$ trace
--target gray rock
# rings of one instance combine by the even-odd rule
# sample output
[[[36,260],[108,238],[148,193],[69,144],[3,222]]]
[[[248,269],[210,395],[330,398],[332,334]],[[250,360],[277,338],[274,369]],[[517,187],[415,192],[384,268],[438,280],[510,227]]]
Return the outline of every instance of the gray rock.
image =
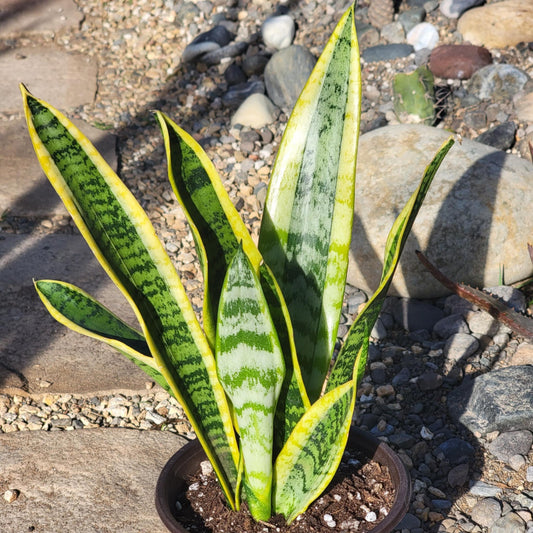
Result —
[[[217,65],[224,59],[238,56],[245,52],[248,46],[247,42],[235,42],[207,53],[203,54],[199,60],[209,66]]]
[[[466,313],[466,320],[471,331],[476,334],[481,335],[493,336],[496,335],[500,328],[500,323],[487,312],[485,311],[477,311],[475,312],[470,312]]]
[[[412,45],[415,51],[419,51],[423,49],[427,49],[432,50],[437,44],[439,40],[439,36],[437,28],[433,25],[426,22],[422,22],[411,29],[406,37],[407,43]]]
[[[412,8],[399,14],[398,20],[402,25],[406,34],[414,27],[418,24],[424,21],[426,14],[425,10],[422,6],[418,7]]]
[[[527,241],[533,233],[533,218],[527,216],[525,206],[533,204],[533,191],[531,187],[532,163],[479,143],[464,140],[453,146],[438,170],[406,244],[389,293],[416,298],[427,298],[445,295],[447,291],[425,270],[416,257],[415,250],[426,250],[430,260],[449,277],[477,287],[496,286],[499,282],[501,264],[505,269],[506,283],[510,284],[528,277],[533,273],[533,267],[527,252]],[[438,149],[449,136],[448,132],[427,126],[402,124],[378,129],[362,135],[359,142],[357,169],[358,180],[348,282],[371,294],[378,286],[381,273],[381,262],[387,236],[395,218],[416,188],[426,167]]]
[[[471,511],[471,518],[482,527],[490,527],[501,517],[501,505],[499,501],[493,498],[485,498],[476,504],[475,504]]]
[[[190,44],[196,44],[208,42],[213,42],[217,44],[221,47],[223,47],[227,45],[233,40],[234,36],[225,26],[221,25],[217,25],[211,29],[198,35]]]
[[[286,15],[273,16],[264,21],[261,27],[261,35],[264,43],[267,47],[279,50],[287,47],[291,45],[295,34],[295,23],[291,16],[284,14]]]
[[[242,63],[242,68],[244,72],[247,76],[258,75],[263,74],[265,68],[270,58],[268,56],[261,54],[255,54],[244,57]]]
[[[414,299],[401,298],[396,300],[393,310],[393,315],[396,322],[408,331],[415,331],[424,329],[430,332],[436,323],[443,318],[444,312],[439,308],[427,302]]]
[[[462,13],[471,8],[483,4],[486,0],[441,0],[440,5],[440,10],[446,17],[451,18],[458,18]]]
[[[448,395],[448,411],[453,420],[466,426],[470,431],[484,434],[493,431],[533,430],[533,366],[524,365],[496,369],[471,379],[465,379],[462,385]]]
[[[243,103],[247,98],[253,94],[264,94],[265,90],[265,84],[260,80],[252,81],[231,86],[223,96],[222,99],[225,104],[233,107],[237,107]]]
[[[403,27],[401,23],[397,21],[384,25],[381,29],[381,37],[386,41],[390,43],[403,43],[405,39],[405,33]]]
[[[513,512],[511,512],[506,514],[497,520],[492,526],[489,533],[526,533],[526,524],[519,515]]]
[[[497,497],[502,494],[503,490],[502,488],[482,481],[474,481],[470,485],[469,493],[475,496],[486,497]]]
[[[240,84],[245,83],[247,79],[245,74],[242,68],[235,63],[232,63],[224,72],[224,77],[228,86],[231,86]]]
[[[443,381],[443,377],[439,374],[435,372],[429,371],[419,376],[417,380],[417,384],[421,391],[427,391],[434,390],[440,387]]]
[[[508,463],[512,456],[516,455],[520,455],[524,456],[528,454],[533,443],[533,435],[530,431],[524,430],[519,431],[513,431],[502,433],[488,445],[488,448],[491,453],[501,461]]]
[[[220,49],[220,45],[214,42],[205,42],[195,43],[193,42],[186,46],[183,52],[181,58],[184,63],[191,62],[196,60],[205,54]]]
[[[453,314],[443,318],[436,323],[433,328],[433,332],[439,337],[443,339],[447,339],[451,336],[455,334],[460,333],[468,334],[470,331],[466,322],[461,314]]]
[[[396,43],[395,44],[379,45],[371,46],[363,50],[361,56],[364,61],[369,63],[373,62],[386,61],[409,56],[415,50],[410,44]]]
[[[468,462],[474,455],[474,448],[468,442],[456,437],[454,437],[445,441],[436,448],[435,453],[436,457],[440,459],[445,459],[452,465],[456,465]]]
[[[501,150],[506,150],[510,148],[514,145],[517,126],[514,122],[510,121],[491,128],[484,132],[474,139],[476,141]]]
[[[396,386],[406,385],[411,377],[411,373],[407,367],[403,367],[400,371],[400,372],[393,377],[391,382],[393,386],[398,387]]]
[[[185,439],[169,432],[153,431],[138,431],[130,429],[87,429],[79,431],[26,431],[0,435],[0,459],[3,485],[17,489],[20,493],[17,501],[0,513],[0,530],[4,533],[16,533],[33,530],[38,531],[75,531],[79,533],[90,533],[96,531],[127,531],[133,533],[163,533],[167,531],[158,516],[153,503],[155,486],[161,469],[172,454],[185,444]]]
[[[410,513],[406,513],[406,514],[400,522],[396,527],[399,530],[405,530],[403,529],[411,530],[420,526],[421,523],[419,518],[414,515]]]
[[[316,62],[315,58],[307,48],[299,45],[292,45],[275,53],[267,64],[264,72],[264,76],[267,93],[273,102],[285,111],[292,109],[312,70]]]
[[[466,484],[468,480],[469,472],[469,466],[467,463],[463,463],[456,466],[450,470],[447,477],[448,483],[451,487],[460,487]]]
[[[469,81],[467,87],[469,92],[482,100],[500,101],[505,100],[511,100],[515,94],[521,91],[524,86],[529,79],[528,74],[518,68],[511,65],[510,64],[492,64],[475,71]]]
[[[358,37],[359,44],[362,50],[368,47],[375,46],[379,41],[380,37],[379,30],[368,24],[364,23],[358,19],[356,19],[356,29]]]
[[[443,349],[443,353],[446,359],[452,362],[463,361],[475,352],[479,347],[479,341],[471,335],[464,333],[457,333],[448,338]]]

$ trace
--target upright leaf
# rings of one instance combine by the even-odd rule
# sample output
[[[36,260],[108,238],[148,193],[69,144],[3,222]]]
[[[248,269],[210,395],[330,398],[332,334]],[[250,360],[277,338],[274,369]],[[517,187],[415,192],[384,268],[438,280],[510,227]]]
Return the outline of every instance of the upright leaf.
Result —
[[[444,158],[454,143],[453,139],[449,139],[442,146],[426,169],[423,177],[418,187],[395,221],[389,233],[386,244],[384,263],[380,285],[352,325],[347,338],[338,356],[328,381],[326,390],[330,391],[352,378],[354,365],[358,357],[356,381],[361,378],[365,370],[367,357],[367,350],[363,349],[362,356],[358,356],[363,345],[367,343],[372,329],[380,312],[402,251],[411,229],[413,223],[424,200],[432,180]]]
[[[360,116],[360,76],[359,57],[352,5],[340,21],[317,64],[294,109],[284,134],[270,182],[260,234],[259,249],[280,285],[290,312],[301,371],[311,401],[317,398],[321,391],[335,343],[344,291],[352,226],[356,155]]]
[[[202,268],[204,279],[204,329],[213,344],[215,336],[215,326],[221,289],[228,267],[241,242],[256,271],[262,259],[255,244],[225,190],[216,169],[199,144],[187,133],[161,112],[155,112],[163,135],[167,157],[169,180],[179,202],[183,208],[189,222]]]
[[[81,132],[62,114],[44,102],[32,96],[22,87],[27,121],[32,141],[42,167],[70,213],[98,260],[129,301],[137,316],[147,343],[161,373],[182,405],[216,471],[230,504],[234,505],[234,489],[237,473],[238,449],[225,396],[216,374],[214,357],[174,268],[146,215],[133,196]]]
[[[271,497],[274,425],[274,415],[284,376],[284,364],[282,350],[257,276],[244,251],[240,247],[231,263],[222,289],[217,324],[216,353],[218,376],[234,408],[240,434],[240,443],[244,465],[244,480],[249,508],[255,519],[268,520],[271,515]]]

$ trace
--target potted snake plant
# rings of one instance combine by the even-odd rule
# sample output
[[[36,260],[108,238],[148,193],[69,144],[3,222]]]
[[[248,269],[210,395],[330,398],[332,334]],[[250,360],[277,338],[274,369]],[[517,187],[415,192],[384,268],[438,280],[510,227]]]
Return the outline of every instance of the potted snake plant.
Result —
[[[165,114],[155,112],[166,151],[169,180],[190,225],[205,285],[201,326],[175,268],[138,201],[78,129],[63,114],[21,86],[29,132],[40,164],[100,263],[134,309],[140,329],[130,327],[84,291],[68,283],[50,280],[35,281],[35,288],[50,313],[62,324],[110,345],[131,360],[180,402],[215,473],[229,508],[238,511],[244,501],[255,521],[268,521],[274,513],[283,515],[289,524],[323,492],[338,468],[350,433],[358,383],[365,372],[370,333],[383,303],[403,246],[432,179],[453,141],[447,141],[429,164],[419,185],[392,228],[386,245],[381,283],[356,319],[340,351],[333,360],[347,272],[354,204],[356,159],[360,120],[361,85],[359,56],[353,6],[346,11],[324,49],[289,119],[270,179],[258,245],[253,240],[227,194],[215,168],[198,143]]]

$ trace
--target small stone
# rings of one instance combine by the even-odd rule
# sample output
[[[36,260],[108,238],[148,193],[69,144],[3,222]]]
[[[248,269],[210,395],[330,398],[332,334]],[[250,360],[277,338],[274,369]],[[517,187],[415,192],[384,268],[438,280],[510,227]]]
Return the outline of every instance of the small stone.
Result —
[[[492,525],[491,529],[491,533],[526,533],[525,523],[520,516],[513,512],[511,512],[506,514],[500,518]]]
[[[526,471],[526,481],[530,483],[533,483],[533,466],[528,466],[527,470]]]
[[[514,107],[518,118],[520,122],[533,123],[533,91],[527,94],[514,100]]]
[[[231,86],[222,98],[223,102],[228,105],[235,108],[242,104],[251,94],[264,94],[265,90],[265,86],[263,82],[259,80],[256,80]]]
[[[498,321],[485,311],[480,311],[467,313],[465,317],[469,327],[472,332],[481,335],[494,336],[498,332],[500,325]]]
[[[404,31],[407,33],[415,26],[423,21],[426,15],[426,10],[422,7],[415,7],[403,12],[398,15],[398,20],[403,27]]]
[[[239,85],[237,84],[245,83],[247,79],[245,74],[241,68],[237,64],[233,63],[224,71],[224,77],[228,86]]]
[[[443,353],[446,359],[453,362],[466,359],[476,351],[479,347],[479,341],[471,335],[463,333],[458,333],[453,335],[447,340],[443,350]]]
[[[467,89],[469,93],[483,100],[500,101],[509,100],[524,87],[529,78],[527,74],[518,68],[508,64],[491,64],[476,71],[469,80]]]
[[[267,64],[270,58],[265,55],[261,54],[255,54],[253,55],[247,56],[243,59],[242,64],[242,69],[247,76],[262,75]]]
[[[432,371],[428,371],[419,376],[417,380],[417,384],[421,391],[427,391],[434,390],[438,388],[442,385],[443,379],[442,375]]]
[[[372,512],[368,512],[365,516],[365,520],[368,522],[374,522],[377,520],[377,516],[375,512],[371,511]]]
[[[379,397],[383,397],[392,396],[396,393],[393,386],[389,384],[386,385],[383,385],[376,388],[376,393]]]
[[[461,314],[456,313],[445,317],[438,321],[433,327],[433,331],[436,335],[442,339],[447,339],[451,336],[455,334],[460,333],[468,334],[470,331],[466,322]]]
[[[268,18],[261,26],[261,34],[264,44],[268,47],[278,50],[285,48],[291,45],[295,34],[295,24],[293,19],[288,15],[281,15]]]
[[[471,495],[482,497],[498,497],[503,491],[503,489],[499,487],[493,485],[482,481],[476,481],[471,484],[469,491]]]
[[[203,63],[209,66],[217,65],[223,61],[224,59],[231,58],[238,56],[245,52],[248,45],[246,42],[236,42],[209,52],[204,54],[199,60]]]
[[[492,63],[492,57],[489,51],[485,48],[468,44],[454,45],[447,44],[436,47],[431,53],[429,63],[429,68],[435,76],[448,79],[468,79],[472,76],[474,72]]]
[[[508,462],[512,456],[517,454],[522,455],[527,455],[533,443],[533,434],[529,431],[523,430],[521,431],[513,431],[502,433],[488,445],[488,448],[491,453],[501,461]]]
[[[277,108],[264,94],[256,93],[249,96],[239,107],[231,119],[231,125],[239,124],[250,127],[255,129],[259,129],[266,125],[274,122],[277,116]]]
[[[516,454],[516,455],[511,456],[508,461],[509,466],[514,470],[517,471],[521,470],[524,466],[525,466],[526,462],[525,458],[521,455]]]
[[[466,484],[468,480],[469,470],[469,465],[465,463],[453,467],[449,472],[447,477],[448,483],[451,487],[460,487]]]
[[[284,110],[291,110],[304,86],[316,62],[315,58],[307,48],[299,45],[292,45],[275,53],[266,66],[264,73],[265,84],[267,93],[274,103]]]
[[[403,27],[400,22],[392,22],[383,26],[381,30],[381,37],[386,41],[390,43],[403,43],[405,39],[405,35]]]
[[[200,464],[201,472],[203,476],[207,476],[211,474],[213,472],[213,468],[210,462],[211,461],[202,461]]]
[[[474,448],[467,442],[457,437],[453,437],[439,445],[435,451],[436,458],[445,458],[450,464],[455,465],[467,462],[474,456]]]
[[[501,505],[499,501],[493,498],[485,498],[479,502],[471,509],[471,518],[480,526],[489,528],[501,517]]]
[[[407,43],[413,46],[414,50],[417,51],[424,49],[432,50],[437,44],[439,40],[439,36],[437,28],[433,25],[426,22],[422,22],[410,30],[406,37]]]
[[[17,489],[9,489],[4,492],[3,497],[5,501],[9,503],[13,503],[18,497],[20,493]]]
[[[479,5],[483,3],[486,0],[441,0],[440,5],[440,10],[446,17],[451,18],[457,18],[463,13],[467,10]]]
[[[402,531],[406,529],[407,530],[412,530],[421,526],[421,520],[411,513],[407,512],[404,516],[400,522],[396,527],[397,529]]]
[[[517,130],[517,126],[514,122],[510,121],[503,124],[501,124],[489,129],[474,139],[476,141],[496,148],[504,151],[511,148],[515,142],[515,135]]]
[[[529,343],[526,342],[519,344],[519,345],[514,353],[511,358],[511,365],[533,365],[533,345]]]
[[[388,61],[408,56],[415,51],[414,49],[410,44],[396,43],[392,44],[371,46],[363,50],[362,54],[362,58],[364,61],[369,63],[383,61]]]

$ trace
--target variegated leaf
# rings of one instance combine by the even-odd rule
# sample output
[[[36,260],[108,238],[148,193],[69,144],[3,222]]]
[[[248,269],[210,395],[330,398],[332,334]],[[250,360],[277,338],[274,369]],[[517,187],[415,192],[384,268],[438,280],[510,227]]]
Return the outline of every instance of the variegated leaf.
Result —
[[[320,394],[335,344],[345,284],[352,224],[356,158],[360,116],[360,66],[352,6],[342,18],[322,54],[294,109],[284,134],[271,178],[260,232],[259,249],[281,287],[290,312],[301,371],[309,397],[313,402]]]
[[[222,290],[217,323],[216,358],[219,378],[233,406],[240,433],[240,443],[244,465],[244,484],[249,508],[255,519],[269,520],[271,512],[271,495],[274,429],[274,417],[285,371],[282,351],[259,280],[244,251],[240,247],[231,263]]]
[[[182,405],[216,471],[230,505],[234,506],[234,490],[237,474],[238,449],[225,396],[217,377],[213,353],[201,328],[173,265],[157,237],[149,219],[130,192],[83,134],[61,113],[21,87],[25,103],[25,109],[29,132],[40,163],[96,257],[132,306],[137,316],[147,343],[161,373]]]

